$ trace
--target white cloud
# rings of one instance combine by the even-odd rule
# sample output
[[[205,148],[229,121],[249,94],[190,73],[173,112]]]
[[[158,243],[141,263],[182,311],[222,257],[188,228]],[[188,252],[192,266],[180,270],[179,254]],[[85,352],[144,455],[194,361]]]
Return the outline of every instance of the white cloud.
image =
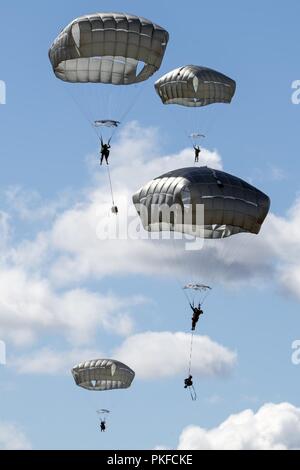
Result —
[[[64,374],[76,363],[103,357],[111,357],[125,363],[135,370],[137,379],[142,380],[156,380],[160,378],[167,378],[181,375],[183,379],[187,371],[187,365],[190,349],[190,335],[185,333],[155,332],[147,332],[131,336],[125,339],[121,346],[114,350],[103,352],[98,350],[74,349],[67,351],[59,351],[47,348],[34,351],[29,354],[18,357],[11,361],[11,367],[15,368],[21,374],[36,374],[49,375]],[[208,377],[212,376],[223,377],[229,375],[236,363],[236,354],[224,347],[214,342],[208,337],[195,336],[193,351],[193,371],[194,377]]]
[[[3,258],[9,242],[11,237],[11,233],[12,231],[10,223],[10,218],[9,214],[3,211],[0,211],[0,254],[1,258]]]
[[[271,178],[273,181],[277,181],[279,182],[284,180],[288,177],[287,176],[284,170],[281,168],[275,166],[271,166]]]
[[[45,266],[50,261],[51,257],[50,247],[49,245],[48,234],[43,232],[39,232],[33,242],[30,240],[21,240],[19,244],[15,246],[11,246],[9,250],[7,250],[5,257],[7,264],[17,267],[24,268],[28,271],[37,272],[40,266]]]
[[[81,201],[57,215],[50,230],[38,233],[34,241],[24,241],[9,252],[11,261],[31,269],[43,271],[47,265],[47,275],[54,286],[65,286],[109,276],[122,276],[130,274],[169,276],[176,270],[179,275],[183,270],[188,278],[197,265],[197,275],[207,282],[211,280],[235,284],[244,280],[248,283],[251,279],[270,278],[270,269],[274,255],[261,235],[259,243],[253,236],[233,237],[229,240],[207,241],[203,250],[187,254],[182,248],[177,257],[172,243],[137,239],[117,240],[112,239],[100,240],[99,236],[102,222],[107,219],[112,227],[117,219],[109,212],[111,204],[106,172],[99,173],[98,168],[95,172],[95,187],[89,189],[82,198],[83,192],[80,193]],[[113,148],[112,156],[118,163],[111,166],[112,178],[115,189],[115,197],[120,210],[119,222],[127,212],[129,203],[133,216],[138,224],[138,218],[131,202],[131,196],[138,187],[150,179],[175,167],[191,165],[193,161],[193,153],[191,148],[184,149],[176,155],[159,156],[159,138],[158,131],[154,129],[142,129],[134,122],[123,129],[118,140]],[[202,154],[203,162],[216,168],[222,168],[220,156],[216,153],[204,149]],[[201,273],[199,266],[204,266]],[[190,257],[190,263],[185,261]]]
[[[5,191],[4,195],[9,208],[16,213],[21,220],[33,222],[34,221],[51,220],[61,209],[65,208],[67,204],[70,200],[71,196],[67,191],[61,194],[54,200],[47,202],[43,200],[38,192],[31,190],[25,190],[19,186],[11,186]]]
[[[24,240],[17,246],[12,247],[7,257],[14,263],[25,265],[31,268],[41,269],[52,257],[51,281],[63,284],[67,282],[82,281],[90,277],[127,272],[141,272],[148,266],[147,272],[151,273],[155,270],[147,262],[147,258],[160,259],[160,253],[154,249],[137,242],[133,244],[111,240],[104,243],[97,238],[97,230],[102,220],[110,214],[111,198],[105,168],[100,173],[95,155],[92,165],[94,181],[93,186],[79,193],[80,202],[71,204],[68,208],[64,208],[65,199],[61,195],[56,202],[48,202],[43,206],[38,196],[33,192],[25,192],[19,188],[10,188],[6,195],[12,211],[17,212],[22,219],[54,217],[52,227],[46,231],[39,232],[33,240]],[[140,186],[157,175],[171,170],[175,167],[193,165],[193,149],[187,148],[174,155],[161,156],[160,151],[160,137],[157,129],[143,129],[135,121],[125,127],[113,147],[111,172],[115,193],[115,198],[122,214],[128,211],[128,203],[137,219],[136,213],[132,205],[131,196]],[[217,152],[203,149],[202,156],[203,163],[218,168],[222,167],[221,158]],[[137,256],[144,252],[145,258],[140,260]],[[116,219],[111,214],[111,222]],[[126,258],[132,261],[127,263]]]
[[[286,217],[279,217],[271,214],[267,221],[261,242],[261,248],[264,253],[264,258],[273,256],[273,272],[277,279],[280,289],[300,300],[300,233],[299,229],[300,223],[300,199],[297,199],[288,212]]]
[[[26,436],[23,431],[18,425],[11,423],[4,422],[0,423],[0,450],[31,450],[32,447],[30,442]]]
[[[114,352],[114,357],[128,364],[136,371],[137,377],[144,379],[154,379],[179,375],[185,376],[190,350],[190,344],[191,338],[190,334],[179,332],[175,333],[167,332],[147,332],[131,336],[126,339],[119,349]],[[213,376],[225,376],[231,372],[236,363],[236,354],[224,347],[214,342],[209,338],[205,336],[195,336],[193,348],[193,375],[202,377]]]
[[[249,409],[236,414],[232,415],[217,427],[209,430],[196,426],[189,426],[184,429],[179,439],[178,450],[293,450],[300,449],[300,409],[288,403],[274,404],[270,403],[264,405],[255,413]]]
[[[59,351],[48,348],[44,348],[34,351],[27,355],[17,357],[12,361],[12,367],[17,370],[17,372],[21,374],[40,375],[63,375],[70,374],[73,367],[84,360],[104,357],[105,355],[97,350],[83,349],[75,349],[67,351]]]
[[[112,158],[118,159],[118,164],[113,166],[112,175],[116,185],[129,190],[132,194],[142,185],[159,175],[177,168],[191,166],[194,164],[194,153],[192,147],[187,147],[176,154],[166,155],[162,155],[163,148],[161,148],[159,130],[155,128],[149,128],[145,129],[141,128],[137,122],[130,122],[120,134],[120,138],[113,147],[112,154]],[[203,148],[201,155],[201,163],[217,169],[222,169],[222,163],[221,158],[216,150],[213,151]]]
[[[11,340],[20,345],[31,344],[38,334],[57,334],[64,337],[73,344],[84,344],[93,341],[98,330],[102,329],[121,335],[129,335],[133,328],[133,321],[130,315],[131,308],[144,303],[145,299],[139,296],[120,299],[112,294],[103,295],[83,289],[73,289],[61,292],[54,291],[47,280],[31,276],[24,271],[16,269],[0,269],[0,321],[1,337],[6,340]]]
[[[170,273],[175,262],[172,247],[166,245],[145,243],[141,240],[99,240],[99,227],[104,219],[114,226],[116,218],[110,214],[111,203],[106,172],[95,178],[97,186],[101,185],[101,189],[91,189],[85,200],[65,211],[57,218],[48,236],[49,242],[49,249],[56,251],[56,256],[50,272],[52,280],[62,285],[76,281],[83,281],[88,278],[130,273],[139,274],[156,274],[158,265],[161,274]],[[131,200],[132,194],[143,184],[159,174],[169,171],[175,167],[183,167],[193,164],[193,150],[185,149],[175,155],[162,156],[158,154],[159,144],[159,137],[157,129],[141,129],[137,123],[130,123],[123,131],[118,142],[114,145],[113,152],[119,164],[111,167],[111,175],[115,190],[115,196],[119,209],[119,221],[125,213],[125,219],[129,209],[130,214],[138,221],[137,215]],[[203,163],[216,168],[222,168],[221,159],[217,152],[203,149]],[[169,263],[161,263],[162,258],[167,258]]]
[[[119,301],[116,294],[107,295],[91,292],[86,288],[79,289],[78,285],[110,276],[152,275],[174,279],[176,274],[185,281],[190,281],[191,274],[208,283],[222,283],[233,287],[252,282],[262,287],[268,282],[276,282],[281,289],[300,299],[300,200],[296,202],[284,218],[269,214],[259,237],[245,234],[224,240],[206,241],[203,251],[187,253],[182,249],[175,251],[172,242],[141,240],[99,240],[99,224],[106,216],[113,225],[117,219],[109,212],[111,204],[106,172],[99,172],[97,166],[92,187],[80,192],[80,201],[65,208],[60,202],[47,204],[43,208],[38,196],[23,197],[23,192],[11,190],[9,197],[14,213],[18,212],[22,220],[31,218],[32,207],[37,209],[38,219],[50,215],[54,219],[48,230],[40,230],[33,239],[23,239],[18,245],[11,242],[12,222],[10,213],[2,213],[0,228],[3,242],[0,248],[4,262],[0,271],[0,333],[19,344],[31,344],[41,333],[60,334],[74,345],[88,342],[101,329],[127,335],[132,333],[133,322],[130,316],[131,308],[145,300],[136,297]],[[191,165],[193,161],[192,149],[184,149],[176,155],[161,156],[158,131],[154,129],[142,129],[134,122],[123,129],[118,140],[113,147],[111,167],[117,202],[120,207],[120,219],[127,209],[127,203],[135,189],[155,176],[176,167]],[[219,154],[204,149],[202,156],[208,165],[218,168],[223,168]],[[116,310],[122,313],[112,315]]]

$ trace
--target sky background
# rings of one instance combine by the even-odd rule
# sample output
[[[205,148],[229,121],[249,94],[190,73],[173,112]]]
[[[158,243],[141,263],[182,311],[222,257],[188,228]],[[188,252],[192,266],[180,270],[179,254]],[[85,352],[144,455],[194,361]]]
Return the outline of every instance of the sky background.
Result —
[[[299,125],[300,107],[292,103],[292,81],[299,79],[299,2],[250,1],[238,6],[235,0],[209,2],[149,1],[26,1],[3,0],[0,9],[0,77],[7,85],[7,103],[0,106],[1,210],[0,227],[0,339],[7,344],[7,366],[0,366],[0,448],[69,449],[128,449],[225,447],[246,448],[300,448],[299,378],[300,370],[291,360],[293,341],[300,338],[300,274]],[[108,90],[116,109],[134,104],[113,141],[111,167],[116,199],[124,212],[127,199],[143,184],[166,171],[192,164],[193,154],[186,133],[197,128],[205,134],[203,162],[239,176],[267,193],[272,201],[271,212],[259,236],[232,241],[219,259],[216,253],[202,265],[198,258],[193,261],[200,269],[203,282],[214,272],[214,289],[206,303],[195,342],[194,371],[198,400],[193,403],[183,388],[188,356],[190,310],[174,276],[186,276],[175,263],[170,242],[99,240],[96,227],[109,215],[110,198],[106,174],[97,164],[98,139],[74,101],[90,107],[84,91],[55,79],[48,57],[48,48],[61,29],[77,16],[98,11],[124,11],[148,18],[169,30],[170,40],[161,69],[138,89]],[[174,68],[191,63],[212,67],[237,80],[237,92],[231,106],[218,105],[196,111],[163,106],[152,87],[159,77]],[[136,371],[136,378],[130,390],[107,393],[89,393],[76,387],[69,371],[75,363],[97,357],[120,358]],[[100,435],[96,409],[110,408],[109,432]],[[98,114],[107,96],[106,90],[92,88],[90,98]]]

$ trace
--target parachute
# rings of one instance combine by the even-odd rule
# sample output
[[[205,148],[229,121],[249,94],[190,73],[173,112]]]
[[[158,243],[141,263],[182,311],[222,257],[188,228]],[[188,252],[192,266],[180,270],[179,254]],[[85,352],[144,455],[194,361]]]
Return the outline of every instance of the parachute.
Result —
[[[121,123],[119,121],[109,120],[97,120],[94,122],[94,126],[97,127],[98,127],[117,128]]]
[[[194,284],[190,283],[183,287],[183,289],[191,289],[197,291],[206,292],[212,289],[211,288],[211,287],[201,284]]]
[[[206,167],[188,167],[171,171],[152,180],[144,186],[133,195],[133,201],[145,230],[152,232],[161,232],[165,231],[184,234],[191,238],[201,238],[207,249],[199,251],[189,251],[185,248],[178,257],[177,262],[183,272],[188,271],[190,279],[199,279],[199,269],[205,277],[200,280],[207,282],[213,254],[220,253],[219,246],[226,248],[226,240],[239,234],[258,234],[267,215],[270,207],[270,200],[268,196],[253,186],[239,178],[224,172]],[[184,284],[183,291],[194,313],[196,308],[200,311],[204,301],[211,290],[211,284],[196,282],[189,282]],[[192,328],[189,358],[188,377],[192,377],[192,361],[194,332]],[[189,271],[193,268],[197,268],[197,276],[191,276]],[[195,390],[189,387],[192,399],[196,399]],[[175,237],[170,236],[174,243],[174,253],[176,254]]]
[[[72,374],[76,384],[77,385],[87,390],[94,391],[106,391],[116,389],[126,389],[130,387],[135,376],[135,372],[127,366],[118,361],[107,359],[100,359],[96,360],[88,361],[75,366],[72,370]]]
[[[205,135],[197,132],[194,132],[188,136],[190,137],[193,146],[195,149],[195,147],[200,145],[200,141],[205,138]]]
[[[200,139],[201,138],[205,138],[205,135],[198,133],[191,133],[189,137],[194,140]]]
[[[99,415],[100,425],[101,432],[105,432],[106,430],[107,423],[106,422],[106,417],[110,414],[110,410],[104,409],[100,409],[102,410],[97,410],[97,414]]]
[[[211,287],[203,284],[195,283],[188,283],[190,284],[186,284],[183,288],[185,294],[190,305],[194,306],[197,305],[202,305],[210,293],[212,289]]]
[[[72,374],[76,385],[88,391],[106,391],[122,389],[126,389],[130,387],[135,377],[135,372],[124,364],[118,361],[110,359],[98,359],[81,363],[73,367]],[[106,408],[103,408],[96,411],[100,417],[101,425],[101,430],[104,431],[105,429],[106,416],[110,414],[110,410]],[[102,425],[104,422],[104,429],[102,429]]]
[[[63,29],[54,41],[49,50],[49,57],[55,76],[62,81],[81,86],[79,94],[72,97],[91,125],[99,140],[106,142],[111,141],[117,128],[131,109],[136,99],[135,94],[131,94],[125,85],[136,85],[149,79],[160,67],[165,53],[169,38],[168,32],[160,26],[145,18],[123,13],[108,12],[85,15],[75,19]],[[107,166],[109,181],[112,197],[112,212],[118,215],[118,209],[114,202],[110,170]],[[126,88],[124,104],[119,93],[120,89]],[[99,119],[99,110],[103,111],[108,119]],[[96,107],[93,112],[89,109]],[[130,101],[129,107],[126,101]]]
[[[133,196],[133,201],[145,229],[149,231],[172,231],[184,233],[201,238],[216,239],[228,237],[243,232],[258,234],[270,208],[270,200],[268,196],[248,183],[239,178],[224,172],[206,167],[188,167],[175,170],[158,177],[148,183]],[[204,209],[203,217],[196,216],[200,206]]]
[[[236,87],[235,81],[219,72],[205,67],[192,65],[189,65],[176,69],[166,74],[155,83],[155,89],[164,104],[175,104],[190,107],[200,107],[216,103],[230,103],[235,93]]]
[[[169,38],[168,32],[156,24],[144,18],[124,13],[94,13],[96,14],[82,16],[71,22],[59,35],[52,44],[49,53],[50,60],[55,74],[61,80],[74,83],[101,83],[117,85],[127,85],[141,82],[148,79],[159,69],[162,62]],[[141,63],[143,70],[138,70]]]
[[[231,103],[233,97],[235,93],[236,87],[235,81],[225,75],[210,68],[194,65],[187,65],[171,71],[160,78],[155,84],[155,89],[163,104],[166,105],[178,105],[182,107],[193,108],[205,107],[212,104],[221,103]],[[208,131],[207,122],[205,127],[204,111],[200,113],[192,109],[191,113],[185,113],[185,124],[187,127],[185,131],[191,140],[194,147],[199,144],[200,139],[205,136],[197,130],[201,129],[206,135]]]

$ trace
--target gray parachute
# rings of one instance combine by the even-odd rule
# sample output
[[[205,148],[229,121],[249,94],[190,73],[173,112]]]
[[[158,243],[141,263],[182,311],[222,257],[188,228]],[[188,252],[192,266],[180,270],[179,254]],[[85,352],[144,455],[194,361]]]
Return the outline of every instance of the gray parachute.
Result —
[[[189,283],[182,288],[185,290],[193,290],[197,291],[204,292],[211,290],[211,287],[203,284],[195,283]]]
[[[205,67],[192,65],[187,65],[176,69],[166,74],[155,83],[155,89],[164,104],[175,104],[190,107],[199,107],[209,105],[215,103],[230,103],[235,93],[236,87],[235,81],[219,72]]]
[[[103,120],[98,120],[94,121],[94,126],[97,128],[101,127],[112,128],[117,128],[121,123],[118,121],[109,119],[105,119]]]
[[[99,359],[85,362],[75,366],[72,370],[72,374],[77,385],[85,389],[92,391],[105,391],[115,389],[125,389],[130,387],[135,376],[135,372],[127,366],[121,362],[109,359]]]
[[[158,177],[151,181],[139,190],[133,197],[133,202],[141,219],[144,228],[149,231],[169,231],[180,232],[203,238],[214,239],[223,238],[243,232],[258,234],[270,208],[270,200],[268,196],[248,183],[239,178],[224,172],[206,167],[188,167],[175,170]]]
[[[63,81],[85,83],[89,82],[122,85],[137,83],[146,80],[160,68],[169,38],[168,32],[163,28],[144,18],[124,13],[96,13],[78,18],[71,22],[59,35],[50,48],[49,55],[55,75]]]

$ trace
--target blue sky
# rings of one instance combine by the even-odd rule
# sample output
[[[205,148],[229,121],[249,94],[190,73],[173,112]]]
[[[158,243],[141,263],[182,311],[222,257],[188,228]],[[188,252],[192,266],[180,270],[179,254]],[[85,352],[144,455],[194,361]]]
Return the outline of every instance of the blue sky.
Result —
[[[7,366],[0,366],[0,447],[31,447],[35,449],[138,449],[159,446],[176,447],[180,438],[185,446],[192,432],[188,426],[217,429],[223,421],[250,408],[257,423],[274,416],[280,421],[285,415],[284,402],[300,423],[298,389],[300,369],[291,362],[291,343],[300,336],[299,304],[300,300],[300,239],[297,229],[300,223],[298,138],[300,107],[291,103],[292,81],[300,79],[298,65],[299,3],[293,0],[286,4],[255,0],[238,6],[236,1],[205,3],[192,0],[187,4],[177,1],[64,1],[24,1],[2,1],[0,9],[2,21],[0,32],[0,77],[7,85],[7,105],[0,106],[1,208],[0,338],[7,344]],[[170,335],[159,337],[156,351],[164,366],[156,373],[138,374],[132,388],[122,393],[92,394],[76,388],[68,369],[76,355],[98,352],[108,356],[114,353],[130,357],[128,344],[134,349],[137,340],[151,343],[150,332],[174,335],[188,333],[190,313],[174,277],[167,267],[170,247],[102,243],[96,236],[95,228],[105,214],[103,204],[109,202],[107,180],[96,165],[97,139],[72,99],[67,85],[55,79],[48,58],[48,48],[61,29],[76,16],[97,11],[125,11],[146,17],[166,28],[171,36],[161,70],[142,85],[143,90],[115,139],[112,168],[117,196],[129,195],[150,179],[168,169],[188,165],[193,156],[184,133],[195,120],[206,132],[205,155],[207,162],[249,181],[269,195],[272,201],[271,213],[260,236],[247,240],[237,251],[242,254],[241,266],[248,268],[232,277],[219,266],[214,267],[221,274],[205,306],[206,314],[199,328],[199,344],[196,385],[199,399],[192,404],[182,387],[185,370],[177,370],[168,351]],[[153,89],[154,80],[173,68],[190,63],[204,65],[221,71],[237,81],[237,92],[231,106],[215,105],[201,111],[196,119],[188,110],[163,107]],[[103,407],[112,410],[107,434],[99,435],[95,410]],[[207,370],[214,367],[214,360],[229,373],[207,377]],[[270,402],[275,407],[266,418],[256,412]],[[291,438],[282,431],[275,443],[290,446]],[[206,371],[202,366],[202,347],[211,358]],[[50,352],[53,366],[52,374],[45,373]],[[203,346],[201,336],[209,337],[211,342]],[[161,271],[150,263],[158,263],[161,255]],[[142,370],[144,359],[136,349]]]

